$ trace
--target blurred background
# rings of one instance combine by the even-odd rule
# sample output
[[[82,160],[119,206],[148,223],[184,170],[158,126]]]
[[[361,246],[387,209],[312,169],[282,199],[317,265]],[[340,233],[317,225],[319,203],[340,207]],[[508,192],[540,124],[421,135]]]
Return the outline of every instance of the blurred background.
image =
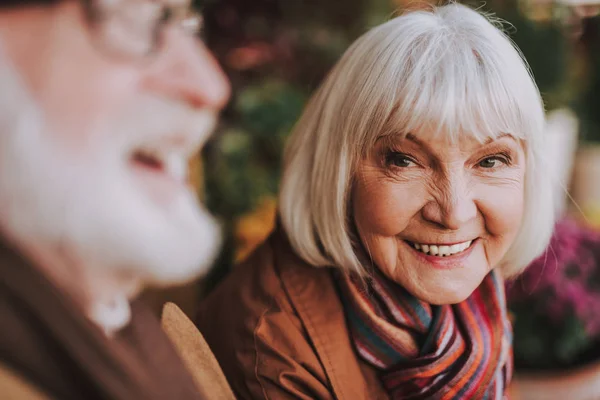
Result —
[[[207,0],[202,6],[205,19],[204,39],[215,53],[232,81],[233,95],[216,134],[199,159],[195,169],[200,194],[223,225],[225,236],[223,250],[209,275],[196,285],[168,293],[188,314],[193,315],[195,304],[225,276],[235,262],[243,258],[266,237],[273,227],[283,144],[308,98],[349,44],[368,29],[387,20],[408,7],[418,7],[418,3],[401,0],[356,0],[334,1],[310,0]],[[586,233],[589,246],[583,249],[593,267],[585,274],[562,259],[542,262],[510,292],[515,330],[515,356],[518,369],[569,369],[600,358],[600,273],[596,273],[600,250],[594,250],[600,239],[596,234],[600,219],[600,0],[491,0],[486,3],[468,3],[506,20],[505,30],[520,48],[530,65],[544,99],[548,114],[548,157],[557,181],[557,214],[570,216],[578,226],[592,227]],[[562,309],[552,302],[560,297]]]

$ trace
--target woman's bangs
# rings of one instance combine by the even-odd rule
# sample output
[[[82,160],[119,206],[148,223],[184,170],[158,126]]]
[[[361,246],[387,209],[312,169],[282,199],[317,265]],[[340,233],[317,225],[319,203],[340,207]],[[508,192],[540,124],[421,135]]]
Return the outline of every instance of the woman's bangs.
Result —
[[[397,82],[396,103],[380,136],[427,132],[446,136],[452,143],[466,134],[481,142],[505,133],[524,139],[529,130],[526,124],[522,107],[518,100],[518,88],[513,87],[519,80],[502,71],[502,64],[493,62],[498,58],[495,54],[485,59],[469,46],[454,46],[450,43],[442,46],[444,50],[424,52],[422,57],[411,61],[413,68],[401,68],[395,75],[400,78]]]

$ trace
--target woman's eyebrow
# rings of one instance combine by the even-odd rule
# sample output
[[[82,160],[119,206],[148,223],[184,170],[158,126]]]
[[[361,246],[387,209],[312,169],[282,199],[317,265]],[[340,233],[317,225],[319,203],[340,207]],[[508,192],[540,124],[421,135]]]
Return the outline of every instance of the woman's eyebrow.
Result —
[[[496,136],[491,136],[486,139],[480,146],[486,146],[490,144],[498,141],[504,138],[508,138],[515,142],[518,142],[517,138],[513,135],[509,133],[502,132]],[[422,140],[412,133],[406,133],[400,140],[402,141],[405,140],[411,141],[423,149],[427,150],[431,150],[427,142]],[[399,140],[399,139],[391,136],[382,136],[376,140],[376,143],[382,140],[389,144]]]
[[[407,133],[405,137],[405,139],[413,142],[418,145],[422,147],[426,147],[424,142],[415,135],[411,133]]]
[[[483,144],[486,145],[499,140],[505,137],[507,137],[511,139],[516,142],[517,142],[516,138],[511,134],[507,133],[501,133],[497,136],[493,137],[488,137]]]
[[[512,134],[503,132],[495,136],[490,136],[484,141],[483,146],[497,141],[503,138],[509,138],[516,142],[518,141]],[[404,138],[405,139],[413,142],[423,148],[428,148],[427,143],[420,139],[412,133],[407,133]]]

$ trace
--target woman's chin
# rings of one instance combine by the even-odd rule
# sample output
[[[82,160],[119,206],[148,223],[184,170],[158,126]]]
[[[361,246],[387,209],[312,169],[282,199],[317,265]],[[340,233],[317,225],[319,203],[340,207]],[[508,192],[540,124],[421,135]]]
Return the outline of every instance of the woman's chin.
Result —
[[[430,276],[417,280],[417,282],[423,282],[418,284],[412,283],[401,283],[409,292],[419,299],[429,304],[435,305],[456,304],[466,300],[477,288],[485,277],[486,274],[481,274],[481,276],[476,278],[475,275],[480,275],[473,273],[466,276],[449,276],[449,274],[440,274],[444,276]]]
[[[490,270],[481,244],[478,239],[468,250],[456,256],[450,257],[438,257],[425,255],[408,246],[401,247],[402,251],[399,255],[398,265],[410,266],[408,270],[404,269],[395,275],[395,281],[404,287],[416,297],[430,304],[437,305],[460,303],[469,297],[481,283]]]
[[[456,304],[461,302],[465,300],[473,293],[474,289],[469,291],[465,291],[463,287],[459,290],[455,291],[444,289],[446,290],[441,291],[433,291],[424,295],[428,298],[424,298],[420,296],[416,296],[422,300],[429,304],[434,305],[439,305]]]

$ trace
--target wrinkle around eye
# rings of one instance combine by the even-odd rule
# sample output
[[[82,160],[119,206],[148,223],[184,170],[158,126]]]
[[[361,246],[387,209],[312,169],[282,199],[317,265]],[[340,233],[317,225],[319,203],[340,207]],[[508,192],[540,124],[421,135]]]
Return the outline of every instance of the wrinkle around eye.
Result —
[[[483,178],[486,179],[482,183],[493,186],[498,187],[509,187],[518,188],[522,186],[524,182],[523,176],[514,176],[517,174],[512,174],[509,176],[490,176]]]
[[[421,169],[410,167],[406,168],[400,167],[391,167],[382,162],[378,162],[376,163],[366,163],[360,166],[360,168],[356,176],[356,179],[361,181],[362,184],[368,187],[373,186],[375,187],[385,182],[396,183],[407,183],[413,181],[420,176],[423,176],[423,171],[418,171]]]
[[[424,179],[430,175],[427,172],[427,170],[416,165],[408,167],[387,166],[382,169],[385,176],[389,179],[396,182],[413,182],[419,179]]]

